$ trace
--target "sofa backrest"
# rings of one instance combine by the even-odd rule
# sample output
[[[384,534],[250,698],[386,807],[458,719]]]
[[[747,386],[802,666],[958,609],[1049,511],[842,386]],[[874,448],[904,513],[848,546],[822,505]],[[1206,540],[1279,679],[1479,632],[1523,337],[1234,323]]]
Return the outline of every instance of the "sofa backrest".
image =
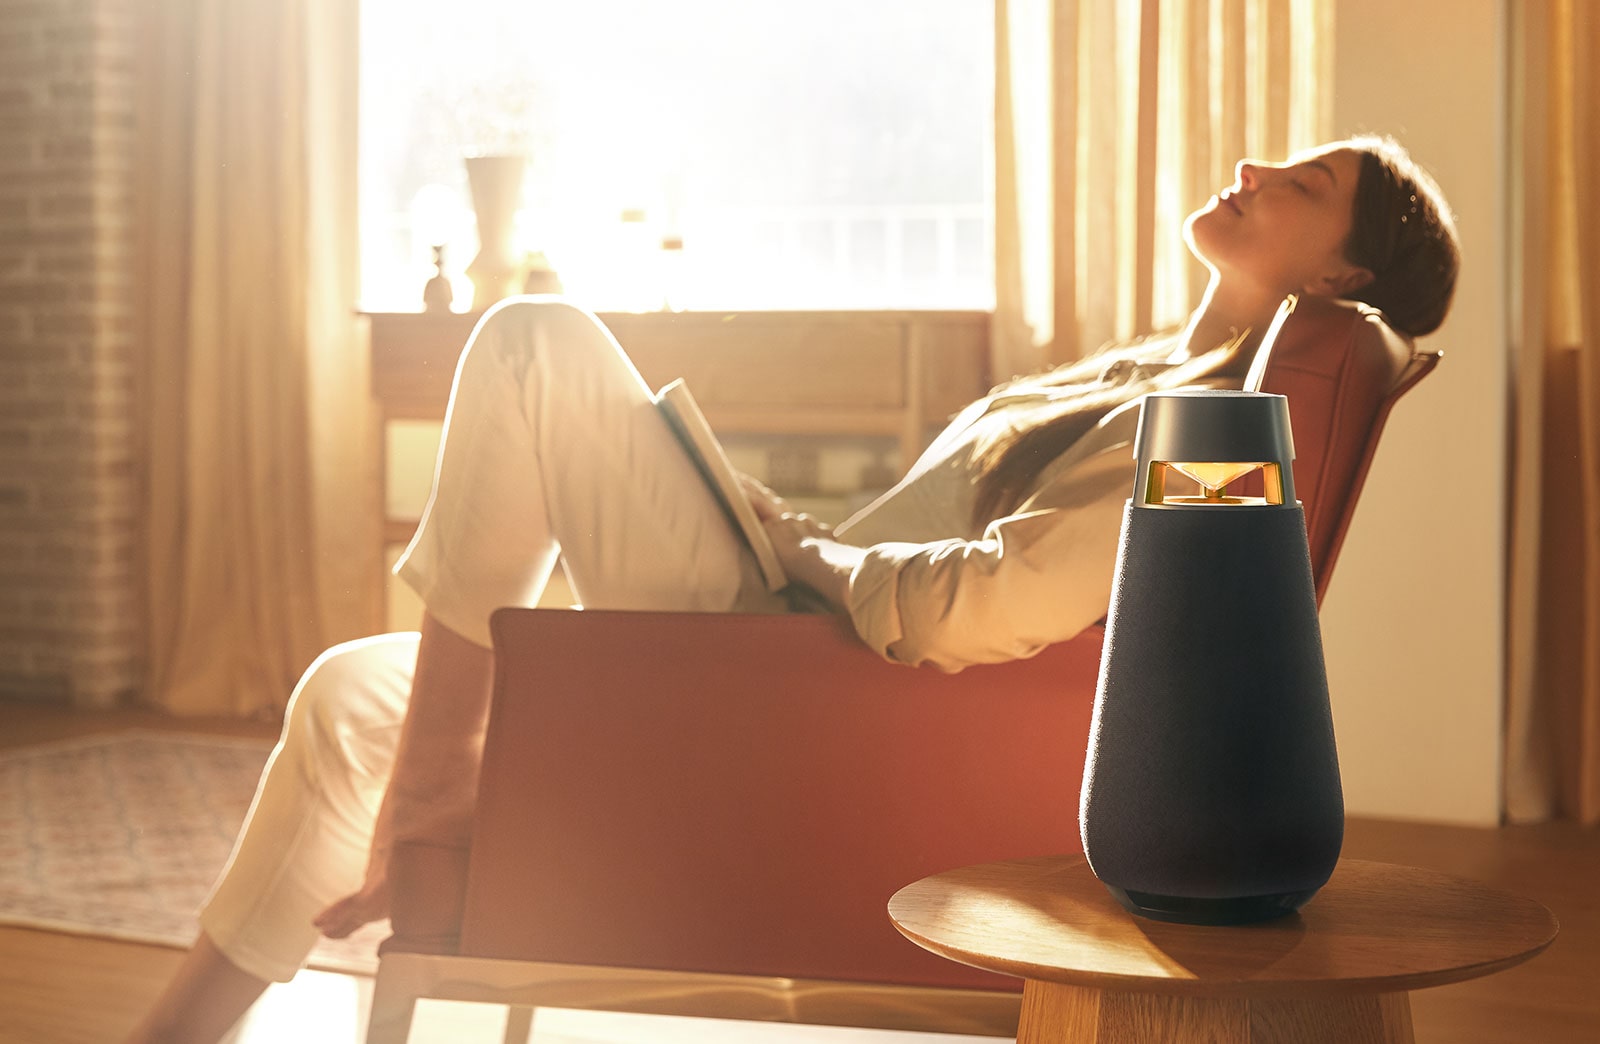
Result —
[[[1258,389],[1288,397],[1295,452],[1294,473],[1296,491],[1305,508],[1311,560],[1319,601],[1324,594],[1388,414],[1395,401],[1431,370],[1440,357],[1437,353],[1417,353],[1411,341],[1389,327],[1379,312],[1363,304],[1310,297],[1293,302],[1278,334],[1264,349],[1268,354],[1255,365],[1263,369]]]

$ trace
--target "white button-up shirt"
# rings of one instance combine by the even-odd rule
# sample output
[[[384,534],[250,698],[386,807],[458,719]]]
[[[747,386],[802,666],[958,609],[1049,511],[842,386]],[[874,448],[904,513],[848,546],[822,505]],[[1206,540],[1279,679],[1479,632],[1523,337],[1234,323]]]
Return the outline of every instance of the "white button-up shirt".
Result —
[[[971,521],[977,473],[973,449],[1000,425],[1016,425],[1056,396],[1073,396],[1139,381],[1160,366],[1155,358],[1112,365],[1087,382],[1039,392],[997,392],[965,409],[930,447],[902,482],[837,530],[836,538],[868,550],[850,580],[848,610],[858,633],[867,644],[891,660],[954,672],[968,665],[1028,657],[1091,626],[1107,614],[1123,512],[1134,482],[1133,448],[1140,412],[1139,398],[1118,407],[1041,472],[1032,491],[1012,514],[977,527]]]

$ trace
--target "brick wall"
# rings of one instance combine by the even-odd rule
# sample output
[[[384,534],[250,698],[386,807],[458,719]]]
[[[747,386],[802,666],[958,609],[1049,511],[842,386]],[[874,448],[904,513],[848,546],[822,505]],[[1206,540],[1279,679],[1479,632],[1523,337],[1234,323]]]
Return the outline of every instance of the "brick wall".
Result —
[[[41,699],[86,706],[107,706],[139,687],[142,654],[134,435],[135,411],[132,272],[135,85],[129,26],[130,0],[0,0],[0,697]]]

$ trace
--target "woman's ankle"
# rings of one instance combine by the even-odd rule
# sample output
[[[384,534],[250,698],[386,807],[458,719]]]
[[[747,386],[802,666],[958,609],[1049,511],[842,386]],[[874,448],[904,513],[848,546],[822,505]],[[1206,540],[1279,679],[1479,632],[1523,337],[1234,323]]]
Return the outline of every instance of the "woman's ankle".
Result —
[[[270,983],[238,968],[203,932],[188,952],[160,995],[141,1021],[125,1040],[124,1044],[216,1044],[252,1006]]]

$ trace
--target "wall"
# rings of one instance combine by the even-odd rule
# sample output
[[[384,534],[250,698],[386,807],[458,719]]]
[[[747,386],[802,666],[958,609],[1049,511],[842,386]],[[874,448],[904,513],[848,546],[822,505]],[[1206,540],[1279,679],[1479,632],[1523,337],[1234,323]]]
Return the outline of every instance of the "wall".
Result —
[[[1500,744],[1503,689],[1503,587],[1508,413],[1505,8],[1498,0],[1337,0],[1334,133],[1392,132],[1433,172],[1456,209],[1465,255],[1455,306],[1444,327],[1421,345],[1446,352],[1440,368],[1398,405],[1390,421],[1324,607],[1323,624],[1348,809],[1356,814],[1480,823],[1496,822],[1500,805]]]
[[[0,7],[0,696],[100,705],[110,704],[138,685],[140,648],[135,567],[136,491],[132,452],[134,388],[130,274],[132,245],[133,87],[126,0],[6,0]]]

